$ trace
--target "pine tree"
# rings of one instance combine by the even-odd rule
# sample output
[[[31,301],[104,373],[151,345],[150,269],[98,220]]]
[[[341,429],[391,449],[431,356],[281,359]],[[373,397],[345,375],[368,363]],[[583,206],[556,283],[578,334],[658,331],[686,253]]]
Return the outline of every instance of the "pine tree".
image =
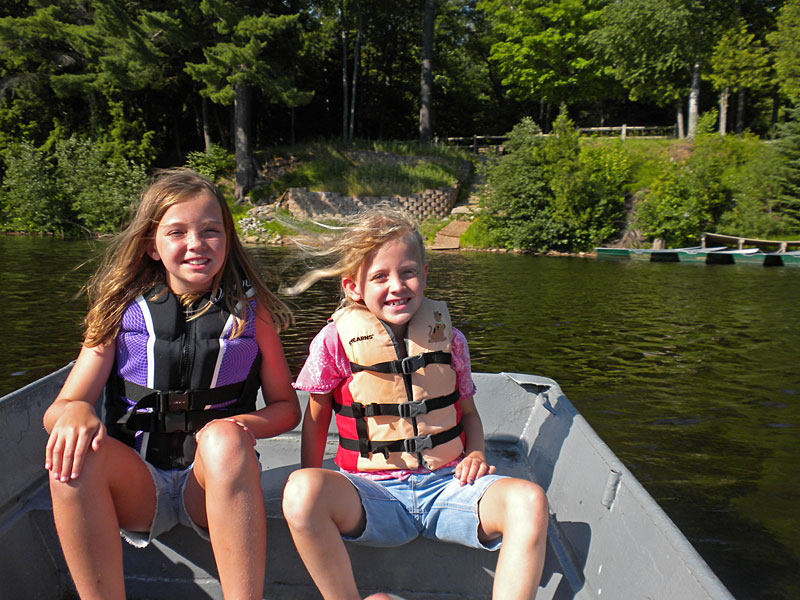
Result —
[[[778,136],[776,142],[776,146],[783,162],[779,169],[778,182],[780,184],[779,203],[778,209],[783,213],[784,224],[786,233],[800,233],[800,104],[796,104],[789,112],[788,119],[778,126]]]

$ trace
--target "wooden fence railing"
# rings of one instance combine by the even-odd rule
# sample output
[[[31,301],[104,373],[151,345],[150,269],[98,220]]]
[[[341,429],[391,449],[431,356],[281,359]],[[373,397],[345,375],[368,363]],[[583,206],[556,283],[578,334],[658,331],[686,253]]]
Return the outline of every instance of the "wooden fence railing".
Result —
[[[595,127],[579,128],[581,135],[603,137],[618,136],[622,139],[629,137],[652,138],[663,138],[676,137],[676,126],[633,126],[624,124],[620,126],[606,127]],[[490,148],[497,148],[501,149],[508,136],[498,136],[472,135],[474,136],[436,138],[434,142],[471,147],[473,152],[480,152]]]

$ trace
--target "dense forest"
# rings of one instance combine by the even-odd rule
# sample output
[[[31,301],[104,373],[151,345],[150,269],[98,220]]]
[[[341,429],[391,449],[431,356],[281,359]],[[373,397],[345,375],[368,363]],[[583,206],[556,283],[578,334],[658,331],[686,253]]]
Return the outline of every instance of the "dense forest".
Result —
[[[551,131],[555,124],[574,126],[670,125],[676,137],[692,140],[709,132],[775,144],[776,159],[748,144],[733,158],[779,183],[755,203],[749,195],[745,228],[784,235],[796,229],[799,143],[792,108],[800,99],[800,0],[519,0],[411,0],[405,3],[382,0],[159,0],[6,0],[0,14],[0,229],[46,233],[115,231],[147,173],[159,166],[183,164],[195,153],[235,158],[235,196],[240,200],[253,184],[256,153],[313,140],[417,140],[424,144],[449,137]],[[571,248],[597,242],[619,227],[600,224],[614,216],[591,195],[579,201],[581,211],[595,214],[579,235],[553,234]],[[680,197],[682,186],[703,185],[710,172],[683,173],[674,166],[671,174],[661,173],[653,192]],[[706,225],[713,226],[734,207],[736,189],[706,202]],[[577,193],[567,186],[548,200],[552,215],[575,214],[575,207],[558,208],[556,196]],[[585,180],[591,190],[610,184],[597,173]],[[541,223],[552,220],[538,213],[540,203],[528,208]],[[649,218],[666,220],[652,205]],[[495,214],[509,216],[502,206]]]

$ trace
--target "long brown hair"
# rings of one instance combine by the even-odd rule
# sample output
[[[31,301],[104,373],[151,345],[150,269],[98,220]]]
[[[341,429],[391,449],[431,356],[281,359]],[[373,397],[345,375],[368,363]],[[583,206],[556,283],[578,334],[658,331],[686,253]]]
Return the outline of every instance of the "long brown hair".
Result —
[[[388,243],[402,239],[408,239],[419,248],[421,262],[425,263],[425,254],[424,241],[414,218],[401,209],[387,204],[379,204],[348,219],[343,227],[333,227],[326,233],[297,237],[295,242],[303,252],[311,256],[330,259],[330,265],[313,269],[302,276],[295,285],[280,291],[287,295],[298,295],[321,279],[346,276],[356,277],[359,269],[369,255]],[[342,303],[348,303],[347,296],[342,289]]]
[[[268,311],[278,329],[284,329],[294,322],[289,308],[269,291],[238,238],[229,207],[217,187],[205,177],[187,168],[174,168],[159,171],[143,194],[136,213],[128,227],[114,239],[104,253],[100,266],[86,286],[90,304],[90,309],[85,320],[84,345],[91,347],[108,343],[116,336],[125,309],[137,297],[157,285],[168,283],[162,262],[151,259],[146,250],[154,238],[157,226],[166,211],[172,206],[200,194],[206,193],[218,200],[221,209],[227,241],[225,264],[215,276],[210,289],[222,291],[226,308],[236,318],[231,336],[236,337],[243,331],[247,317],[248,299],[241,283],[246,280],[255,292],[255,297]]]

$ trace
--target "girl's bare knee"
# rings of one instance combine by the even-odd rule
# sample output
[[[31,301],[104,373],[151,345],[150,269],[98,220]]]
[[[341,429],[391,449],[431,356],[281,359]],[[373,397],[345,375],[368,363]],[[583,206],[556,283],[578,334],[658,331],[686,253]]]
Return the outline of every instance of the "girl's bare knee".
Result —
[[[506,505],[507,513],[506,518],[508,522],[515,524],[515,529],[519,529],[521,525],[528,524],[528,535],[535,539],[540,539],[546,535],[548,518],[548,503],[544,490],[536,484],[520,479],[520,484],[515,486],[510,492]]]
[[[221,475],[229,473],[233,476],[239,473],[251,463],[255,463],[256,459],[251,437],[239,424],[226,420],[218,420],[210,423],[204,428],[198,440],[197,452],[201,457],[207,471]]]
[[[110,482],[104,466],[107,450],[102,444],[99,449],[90,451],[86,454],[80,474],[76,479],[71,479],[65,482],[49,477],[51,496],[54,502],[77,500],[84,496],[91,498],[103,487],[110,488]]]
[[[282,505],[284,516],[291,527],[295,529],[302,527],[310,521],[311,514],[317,505],[322,487],[322,481],[314,469],[301,469],[290,474],[284,487]]]

